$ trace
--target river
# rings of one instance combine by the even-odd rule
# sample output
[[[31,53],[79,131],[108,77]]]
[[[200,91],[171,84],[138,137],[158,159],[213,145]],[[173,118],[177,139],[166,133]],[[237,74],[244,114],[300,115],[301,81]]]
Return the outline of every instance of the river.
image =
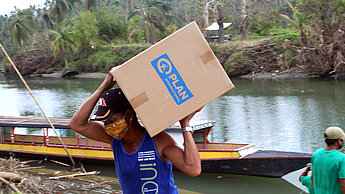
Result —
[[[232,79],[235,88],[209,103],[193,118],[194,122],[207,121],[215,121],[216,125],[208,138],[212,142],[254,143],[259,149],[268,149],[304,152],[312,152],[325,145],[323,141],[323,132],[328,126],[335,125],[345,128],[345,102],[344,98],[345,90],[345,81],[327,80],[294,80]],[[41,78],[26,78],[27,82],[48,116],[55,117],[71,117],[79,106],[89,97],[102,81],[101,79],[63,79]],[[190,178],[177,173],[176,178],[176,184],[192,191],[203,193],[211,193],[213,189],[217,194],[227,190],[231,193],[276,193],[299,193],[299,190],[282,179],[274,179],[258,177],[234,175],[224,175],[204,174],[197,178]],[[43,116],[28,92],[19,79],[0,76],[0,115],[9,116]]]

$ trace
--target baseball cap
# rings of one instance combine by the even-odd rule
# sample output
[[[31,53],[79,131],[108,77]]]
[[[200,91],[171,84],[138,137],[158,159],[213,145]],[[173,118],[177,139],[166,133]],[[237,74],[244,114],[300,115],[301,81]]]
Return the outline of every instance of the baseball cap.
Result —
[[[101,121],[108,119],[113,113],[118,113],[132,108],[129,102],[120,88],[115,88],[117,89],[113,89],[105,91],[100,97],[97,104],[98,108],[98,109],[94,115],[92,116],[90,120],[94,120]]]
[[[340,139],[345,140],[345,134],[343,130],[339,127],[333,126],[329,127],[328,127],[325,132],[325,138],[328,139]]]

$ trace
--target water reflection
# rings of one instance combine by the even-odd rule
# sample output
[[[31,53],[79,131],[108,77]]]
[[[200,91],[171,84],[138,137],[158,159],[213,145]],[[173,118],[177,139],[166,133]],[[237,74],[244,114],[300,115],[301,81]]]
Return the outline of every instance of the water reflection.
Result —
[[[345,102],[344,98],[345,86],[345,81],[319,80],[259,80],[233,79],[235,88],[205,106],[203,110],[195,116],[194,121],[209,120],[216,121],[216,125],[210,135],[209,140],[213,142],[231,142],[256,144],[259,149],[269,149],[311,152],[320,147],[324,147],[323,138],[323,132],[329,125],[336,125],[345,128]],[[99,79],[71,79],[27,78],[27,82],[48,116],[55,117],[71,117],[80,105],[87,99],[103,80]],[[41,112],[19,79],[13,78],[0,77],[0,115],[13,116],[42,116]],[[66,134],[71,135],[73,131],[65,131]]]
[[[331,125],[336,125],[344,127],[345,121],[343,116],[345,112],[342,107],[345,105],[343,96],[345,91],[345,85],[343,81],[318,80],[255,80],[233,79],[236,88],[208,104],[204,109],[207,113],[205,117],[216,121],[216,125],[211,135],[211,141],[216,142],[225,142],[252,143],[257,145],[261,149],[273,149],[293,151],[305,151],[310,152],[320,147],[324,146],[322,134],[327,127]]]

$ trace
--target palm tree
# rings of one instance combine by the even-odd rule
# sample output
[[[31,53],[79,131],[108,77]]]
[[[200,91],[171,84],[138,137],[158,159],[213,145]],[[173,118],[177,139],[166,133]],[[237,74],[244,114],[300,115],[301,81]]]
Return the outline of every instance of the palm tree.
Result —
[[[55,16],[57,24],[58,29],[64,19],[68,16],[69,12],[74,8],[76,3],[80,3],[80,0],[52,0],[52,1],[50,4],[50,11],[51,17],[54,16]]]
[[[48,11],[46,7],[44,7],[43,10],[42,17],[44,20],[45,28],[48,29],[53,29],[53,24],[50,16]]]
[[[149,42],[153,44],[154,42],[155,44],[155,28],[159,29],[161,31],[165,31],[164,22],[168,20],[169,15],[168,13],[170,12],[171,8],[162,2],[155,0],[145,0],[144,4],[141,5],[141,8],[135,9],[128,14],[128,19],[130,19],[136,15],[140,15],[142,18],[142,26],[140,27],[143,27],[149,31]]]
[[[64,59],[65,69],[66,70],[70,69],[69,68],[66,52],[69,48],[72,52],[73,54],[76,49],[76,44],[77,46],[75,35],[70,29],[72,22],[69,20],[64,20],[60,26],[60,27],[61,28],[56,31],[49,29],[46,30],[45,33],[51,34],[56,37],[55,38],[53,46],[53,53],[55,58],[58,54]]]
[[[29,36],[33,35],[33,32],[36,27],[36,24],[34,19],[33,18],[33,13],[30,9],[27,9],[23,10],[16,10],[17,14],[12,15],[10,19],[13,21],[11,27],[12,25],[12,34],[11,38],[14,44],[20,45],[18,46],[21,47],[22,43],[24,44],[28,42],[30,42]]]

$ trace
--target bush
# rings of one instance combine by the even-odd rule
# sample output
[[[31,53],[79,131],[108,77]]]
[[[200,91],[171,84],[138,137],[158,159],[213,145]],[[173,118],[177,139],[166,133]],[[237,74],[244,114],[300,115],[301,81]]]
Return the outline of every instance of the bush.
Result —
[[[299,34],[298,32],[287,29],[283,29],[282,28],[281,33],[274,35],[272,36],[273,40],[272,42],[274,43],[281,42],[281,41],[286,39],[291,40],[298,40],[299,42]]]
[[[225,70],[227,70],[231,68],[237,68],[246,67],[250,66],[252,62],[249,56],[244,53],[246,52],[242,51],[240,51],[231,55],[225,63],[224,66]]]
[[[125,15],[121,15],[117,13],[121,12],[121,8],[117,7],[111,8],[106,7],[102,7],[97,13],[97,26],[99,30],[98,33],[100,39],[106,42],[115,42],[112,40],[121,40],[123,41],[127,39],[128,33]]]
[[[128,60],[132,58],[149,47],[149,45],[135,45],[117,46],[113,46],[109,45],[107,46],[97,47],[95,52],[89,55],[87,58],[78,60],[77,63],[79,64],[78,69],[78,70],[83,71],[101,71],[106,72],[110,70],[111,68],[122,64]]]

